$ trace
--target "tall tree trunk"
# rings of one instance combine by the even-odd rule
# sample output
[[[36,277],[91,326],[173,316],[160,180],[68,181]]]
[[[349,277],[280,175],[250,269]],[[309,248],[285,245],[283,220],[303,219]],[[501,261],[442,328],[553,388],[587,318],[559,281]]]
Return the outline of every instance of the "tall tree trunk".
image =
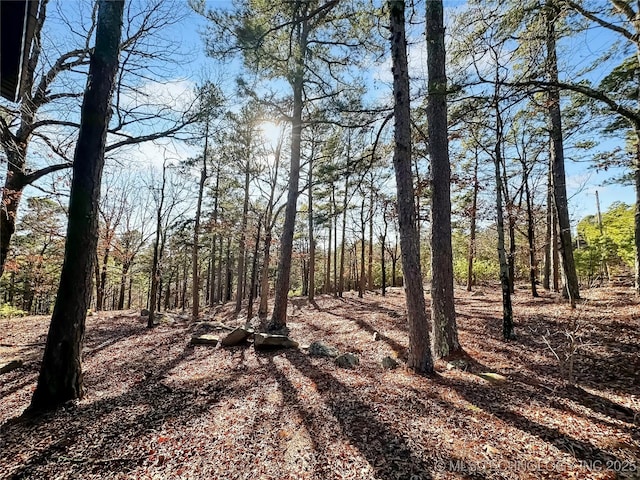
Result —
[[[392,0],[388,2],[390,19],[392,69],[394,81],[393,85],[395,126],[394,138],[395,144],[393,160],[396,179],[398,212],[401,240],[401,251],[404,275],[409,329],[409,348],[407,366],[417,372],[424,373],[432,373],[434,368],[430,345],[430,335],[423,288],[423,281],[421,271],[419,241],[416,222],[411,156],[411,135],[408,64],[407,60],[404,10],[406,4],[401,0]],[[438,3],[441,10],[442,2],[427,2],[428,13],[432,3]]]
[[[293,243],[299,186],[301,148],[304,72],[307,48],[307,39],[309,31],[308,19],[304,18],[295,19],[298,51],[291,82],[293,93],[293,107],[291,141],[290,165],[288,191],[283,230],[280,243],[280,252],[278,264],[278,271],[274,295],[274,309],[267,329],[274,331],[286,327],[287,311]],[[299,14],[304,16],[306,12],[306,7],[301,7]]]
[[[209,128],[209,123],[207,118],[205,129],[205,142],[203,154],[203,164],[201,169],[196,207],[196,211],[193,236],[192,259],[192,280],[193,284],[192,291],[192,315],[193,319],[197,319],[199,315],[199,296],[200,292],[199,271],[199,244],[200,222],[204,189],[208,174],[207,169],[208,142]]]
[[[363,298],[364,291],[366,284],[365,265],[366,245],[365,241],[366,235],[366,221],[364,213],[365,211],[365,203],[366,201],[364,195],[363,196],[361,204],[360,219],[361,234],[360,265],[360,270],[358,286],[358,297]]]
[[[511,199],[509,200],[508,215],[507,213],[508,221],[509,244],[508,263],[509,279],[511,294],[515,293],[515,268],[516,246],[516,241],[515,216],[513,212],[514,206]]]
[[[396,287],[397,285],[397,263],[398,257],[397,252],[398,244],[397,235],[396,235],[393,253],[391,256],[392,264],[392,287]]]
[[[371,202],[369,212],[369,240],[368,249],[367,282],[367,288],[372,291],[374,287],[373,274],[373,233],[374,199],[373,180],[370,190],[371,198]]]
[[[497,246],[499,262],[503,309],[503,339],[508,340],[515,339],[512,304],[511,293],[511,283],[509,277],[509,266],[507,258],[505,244],[503,203],[502,194],[502,176],[501,172],[502,162],[503,125],[499,102],[499,91],[498,74],[496,73],[496,87],[494,98],[494,104],[496,116],[496,140],[494,154],[494,158],[496,190],[496,211],[498,242]]]
[[[188,264],[186,252],[185,251],[183,258],[183,277],[182,281],[181,304],[181,309],[183,313],[187,306],[187,300],[188,280],[189,276],[188,269]],[[161,292],[161,287],[158,291]],[[157,303],[160,304],[160,301]]]
[[[338,216],[336,199],[335,194],[335,187],[332,182],[331,198],[333,215],[334,244],[333,242],[333,292],[334,296],[338,296],[338,268],[337,264],[338,260]]]
[[[253,311],[254,299],[256,294],[257,278],[258,254],[261,235],[263,217],[261,216],[259,219],[253,254],[251,274],[250,283],[248,303],[247,312],[247,323],[251,320],[253,316]]]
[[[635,129],[636,143],[635,161],[633,166],[636,198],[634,220],[634,233],[635,255],[635,285],[636,295],[640,296],[640,125],[636,125]],[[640,49],[638,55],[640,58]]]
[[[274,173],[272,180],[269,197],[267,205],[265,223],[265,234],[263,254],[263,263],[261,272],[260,287],[260,302],[258,314],[261,318],[267,317],[268,309],[268,300],[270,291],[269,286],[269,271],[271,258],[270,253],[272,238],[274,212],[273,211],[275,194],[280,163],[282,145],[283,141],[283,136],[281,135],[278,141],[274,157]]]
[[[552,211],[552,239],[551,243],[552,247],[552,260],[551,264],[552,272],[552,286],[554,292],[560,292],[560,271],[559,248],[558,227],[558,223],[555,208]]]
[[[95,49],[91,56],[88,79],[81,111],[81,124],[74,157],[73,174],[69,206],[69,217],[64,259],[58,292],[49,330],[42,364],[37,384],[29,410],[34,411],[52,410],[67,401],[83,397],[82,350],[86,316],[92,289],[93,264],[97,245],[98,211],[105,145],[111,112],[109,107],[118,65],[118,57],[124,5],[124,0],[99,0]]]
[[[238,246],[237,284],[236,293],[236,302],[235,311],[236,313],[240,312],[245,294],[246,256],[246,236],[248,212],[249,200],[250,172],[250,167],[249,158],[246,159],[245,170],[244,195],[240,236]]]
[[[447,125],[447,84],[445,66],[446,61],[444,35],[443,1],[426,1],[426,29],[428,80],[428,100],[426,113],[428,122],[428,146],[431,163],[432,194],[431,199],[432,226],[431,231],[431,272],[432,276],[431,293],[432,332],[433,352],[437,358],[443,358],[461,351],[458,338],[454,300],[453,277],[453,262],[451,236],[451,212],[450,189],[451,178],[448,148]]]
[[[216,272],[217,279],[218,277],[216,298],[219,303],[225,301],[224,293],[224,286],[225,282],[223,276],[223,271],[224,245],[224,239],[222,235],[218,235],[219,239],[219,245],[218,250],[219,250],[217,267]]]
[[[330,206],[329,218],[328,225],[328,232],[327,253],[326,266],[324,292],[325,294],[329,294],[331,291],[331,272],[332,264],[331,260],[332,250],[332,236],[333,232],[331,216],[335,213],[331,209],[331,204]],[[333,184],[331,188],[333,189]]]
[[[129,282],[127,298],[127,304],[126,308],[131,310],[132,301],[133,281],[133,275],[129,275]]]
[[[344,292],[345,270],[346,242],[346,219],[348,204],[349,175],[345,175],[345,188],[343,204],[342,217],[341,247],[340,258],[340,265],[338,293],[341,298]],[[347,161],[349,161],[349,148],[348,146]]]
[[[105,295],[108,269],[108,263],[110,254],[111,234],[109,231],[109,226],[107,225],[106,229],[105,248],[102,260],[102,264],[100,272],[100,280],[99,287],[97,290],[96,306],[96,310],[99,311],[104,310]]]
[[[385,202],[383,213],[383,225],[384,225],[380,239],[381,247],[381,292],[382,296],[386,296],[387,279],[386,270],[385,254],[386,246],[386,240],[388,229],[388,222],[386,216],[386,211],[387,207]]]
[[[552,175],[553,180],[554,200],[559,227],[560,249],[566,293],[573,308],[576,300],[580,298],[578,280],[574,259],[569,216],[565,174],[563,139],[559,87],[548,87],[548,114],[550,131]],[[556,42],[555,21],[559,11],[558,7],[553,0],[547,0],[545,4],[546,27],[547,63],[547,75],[550,83],[558,83],[558,70],[556,52]]]
[[[529,186],[529,173],[525,159],[522,158],[523,180],[525,191],[525,196],[527,211],[527,236],[529,251],[530,282],[531,292],[533,297],[538,297],[536,282],[537,264],[535,252],[535,229],[533,209],[533,202]]]
[[[596,200],[597,216],[599,232],[601,239],[604,235],[604,231],[600,206],[599,195],[598,191],[596,189],[595,194]],[[603,252],[600,260],[600,273],[601,277],[606,276],[607,281],[610,281],[610,274],[607,260],[605,251]]]
[[[478,165],[479,167],[478,150],[476,146],[474,158],[474,162],[473,193],[471,211],[470,228],[468,252],[468,260],[467,281],[466,290],[471,292],[473,284],[473,265],[475,257],[476,237],[477,205],[478,195],[480,186],[478,179]]]
[[[18,209],[24,188],[24,171],[26,160],[27,146],[26,141],[23,145],[18,144],[16,148],[9,150],[5,149],[7,160],[7,171],[4,188],[2,190],[2,207],[0,210],[0,277],[2,276],[8,255],[11,239],[15,231]]]
[[[129,271],[131,266],[131,261],[127,260],[123,261],[121,273],[121,278],[117,305],[117,309],[120,310],[124,309],[125,301],[125,293]]]
[[[164,206],[166,182],[167,163],[165,158],[163,163],[161,188],[158,208],[156,214],[156,229],[155,238],[153,246],[152,269],[151,274],[151,282],[149,298],[149,314],[147,322],[147,328],[153,328],[155,320],[155,311],[157,307],[157,300],[158,286],[160,279],[160,245],[162,230],[162,211]]]
[[[233,260],[231,252],[231,237],[228,237],[226,245],[226,262],[225,267],[226,273],[225,279],[226,277],[224,292],[224,302],[229,302],[232,297],[233,271],[233,266],[232,264]]]
[[[315,294],[315,275],[316,259],[315,261],[316,250],[314,230],[313,207],[313,163],[314,151],[313,144],[309,162],[308,169],[308,224],[309,246],[308,297],[309,302],[313,302]]]
[[[547,178],[547,195],[546,216],[545,239],[544,264],[543,283],[543,288],[548,291],[550,290],[551,286],[552,262],[553,262],[552,255],[554,247],[552,243],[552,236],[554,216],[553,215],[552,183],[550,165],[549,166],[549,172]]]

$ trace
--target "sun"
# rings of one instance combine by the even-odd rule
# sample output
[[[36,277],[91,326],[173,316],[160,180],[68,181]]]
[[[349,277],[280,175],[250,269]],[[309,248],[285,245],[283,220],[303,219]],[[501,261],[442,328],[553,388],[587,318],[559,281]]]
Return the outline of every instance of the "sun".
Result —
[[[266,120],[260,123],[259,127],[262,137],[267,145],[274,149],[275,149],[282,134],[284,127],[282,123],[269,120]]]

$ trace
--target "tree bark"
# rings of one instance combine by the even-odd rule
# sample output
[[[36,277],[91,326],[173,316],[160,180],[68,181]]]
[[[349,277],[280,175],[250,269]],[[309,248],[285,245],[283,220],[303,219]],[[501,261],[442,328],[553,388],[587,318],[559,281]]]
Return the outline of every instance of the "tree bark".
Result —
[[[473,192],[471,212],[470,227],[468,254],[468,259],[467,282],[466,290],[471,292],[473,283],[473,264],[475,256],[476,239],[477,204],[479,189],[480,187],[478,179],[478,169],[479,163],[477,146],[475,150],[474,163]]]
[[[208,174],[207,172],[209,123],[208,118],[205,128],[205,141],[203,155],[203,164],[201,168],[195,217],[193,237],[192,258],[192,276],[193,280],[192,295],[192,316],[195,321],[199,317],[199,296],[200,292],[199,271],[199,244],[200,222],[202,207],[204,189]]]
[[[253,254],[249,293],[247,312],[247,322],[250,322],[253,316],[253,311],[254,299],[256,294],[257,276],[258,257],[259,247],[262,229],[262,222],[263,218],[262,215],[259,219]]]
[[[431,272],[432,276],[431,293],[431,302],[433,353],[439,359],[461,351],[458,338],[454,300],[453,277],[453,262],[451,238],[451,211],[450,188],[451,179],[447,131],[447,105],[446,101],[447,85],[445,66],[446,61],[444,35],[443,1],[426,1],[426,29],[428,80],[428,100],[426,113],[428,122],[428,147],[431,164],[432,189],[431,202],[432,221],[431,236]]]
[[[121,276],[117,306],[117,309],[120,310],[124,309],[125,301],[125,292],[127,284],[127,280],[130,268],[131,268],[131,263],[128,261],[124,261],[122,265]]]
[[[635,287],[636,295],[640,296],[640,125],[635,127],[636,143],[635,148],[636,148],[633,168],[636,199],[635,203],[634,224],[635,263]],[[638,54],[640,57],[640,48]]]
[[[331,289],[331,273],[332,263],[331,259],[332,253],[332,237],[333,233],[332,222],[331,218],[334,214],[331,203],[329,205],[330,210],[328,220],[328,232],[327,253],[326,266],[324,292],[325,294],[329,294],[332,290]],[[333,182],[331,187],[333,191]]]
[[[314,230],[313,207],[313,163],[314,151],[312,147],[308,168],[308,224],[309,246],[308,287],[308,301],[313,303],[315,294],[315,272],[316,262],[315,260],[316,250]]]
[[[158,289],[158,285],[160,281],[160,267],[159,263],[160,255],[160,246],[162,226],[162,212],[165,198],[166,176],[167,164],[166,166],[166,158],[163,163],[162,176],[162,180],[159,203],[156,215],[156,229],[155,240],[153,246],[152,268],[151,275],[151,282],[149,300],[149,314],[147,324],[147,328],[153,328],[154,324]]]
[[[286,326],[288,298],[295,226],[299,185],[301,148],[303,97],[304,73],[309,27],[308,19],[304,18],[295,18],[298,51],[291,82],[293,93],[293,106],[289,182],[284,224],[280,242],[280,252],[278,264],[278,272],[274,296],[274,309],[268,327],[270,331],[280,330]],[[300,11],[300,15],[305,15],[305,11]]]
[[[272,237],[274,215],[273,211],[275,194],[279,169],[283,136],[281,135],[278,141],[274,157],[274,173],[272,180],[266,213],[265,224],[265,233],[263,255],[263,263],[261,272],[260,287],[260,303],[258,311],[258,315],[262,318],[267,316],[268,310],[268,302],[270,290],[269,287],[269,270],[271,258],[270,253]]]
[[[366,247],[366,221],[364,211],[365,213],[365,205],[366,199],[363,194],[361,205],[360,218],[361,222],[361,238],[360,261],[360,270],[358,286],[358,297],[363,298],[364,291],[366,286],[365,263]]]
[[[124,0],[100,0],[98,4],[98,14],[95,49],[91,56],[88,79],[81,112],[81,126],[74,156],[73,174],[69,207],[69,218],[64,260],[58,292],[47,339],[41,370],[29,410],[34,412],[52,410],[67,401],[83,397],[82,348],[87,310],[90,301],[94,258],[97,245],[98,211],[105,145],[111,111],[109,107],[118,65],[119,44],[121,32]]]
[[[345,177],[345,188],[342,215],[342,222],[340,263],[338,287],[338,295],[342,298],[345,287],[345,268],[346,246],[346,217],[348,205],[348,197],[349,177],[348,173]],[[350,158],[350,142],[348,142],[347,162]]]
[[[551,172],[550,167],[547,179],[547,196],[546,217],[545,240],[544,263],[543,284],[543,288],[548,291],[550,290],[551,286],[552,262],[553,262],[552,255],[552,251],[554,247],[552,243],[552,236],[554,216],[552,212],[553,208]]]
[[[499,103],[499,97],[498,82],[496,77],[496,89],[494,97],[494,105],[496,116],[496,140],[494,153],[494,157],[496,192],[496,213],[498,240],[497,246],[499,262],[503,309],[503,339],[508,340],[515,339],[511,293],[511,284],[509,276],[509,266],[507,258],[505,244],[503,203],[502,194],[502,176],[501,172],[502,164],[502,152],[503,130],[502,118]]]
[[[237,286],[236,291],[236,301],[235,312],[239,313],[242,307],[242,302],[245,296],[246,255],[246,235],[248,214],[249,200],[250,172],[250,161],[248,156],[245,165],[244,197],[241,224],[240,238],[238,244]]]
[[[529,260],[529,273],[531,293],[533,297],[538,297],[536,282],[537,264],[535,250],[535,229],[533,209],[533,201],[529,186],[529,171],[524,157],[521,161],[523,173],[522,173],[525,192],[525,198],[527,210],[527,233]]]
[[[425,303],[420,261],[419,239],[417,230],[411,158],[411,137],[409,83],[405,28],[405,2],[401,0],[392,0],[388,2],[390,19],[392,65],[395,125],[394,139],[395,143],[393,160],[396,179],[398,212],[401,243],[401,252],[404,275],[409,329],[409,348],[407,366],[418,373],[433,373],[434,367],[431,352],[429,326]]]
[[[580,298],[578,281],[574,259],[567,199],[564,160],[563,135],[562,126],[559,87],[551,86],[548,90],[548,115],[550,131],[552,176],[553,182],[554,200],[559,227],[560,249],[565,287],[568,296],[572,307],[575,307],[576,300]],[[546,27],[547,63],[547,75],[550,82],[558,82],[558,70],[556,52],[556,42],[555,21],[558,10],[553,0],[547,0],[545,4]]]

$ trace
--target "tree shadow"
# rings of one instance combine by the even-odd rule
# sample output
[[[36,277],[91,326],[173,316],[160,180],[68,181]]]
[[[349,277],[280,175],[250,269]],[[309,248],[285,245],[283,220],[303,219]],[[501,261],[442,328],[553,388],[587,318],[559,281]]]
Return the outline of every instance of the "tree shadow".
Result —
[[[473,384],[449,378],[441,377],[438,381],[444,387],[454,389],[462,398],[508,424],[520,430],[538,438],[571,455],[578,460],[592,462],[597,461],[604,465],[614,465],[618,462],[622,463],[624,459],[619,459],[615,455],[592,444],[562,433],[558,428],[547,426],[529,419],[511,409],[513,401],[497,387],[489,385]],[[521,395],[527,395],[523,391]]]
[[[33,478],[41,475],[39,470],[52,471],[47,465],[68,462],[75,478],[82,478],[94,473],[97,468],[103,477],[116,472],[121,474],[129,468],[134,468],[148,459],[149,451],[139,451],[133,456],[122,456],[125,446],[142,436],[159,431],[167,421],[188,422],[208,412],[226,396],[244,396],[245,390],[236,382],[244,375],[240,369],[225,376],[208,379],[204,388],[202,380],[174,387],[165,384],[161,381],[168,373],[192,357],[194,349],[186,346],[180,354],[158,363],[151,374],[118,396],[100,399],[87,404],[70,404],[54,412],[49,412],[37,417],[14,418],[0,426],[0,452],[8,452],[16,449],[11,446],[38,445],[30,450],[32,454],[8,478]],[[74,457],[74,446],[81,437],[85,443],[87,438],[92,439],[89,448],[82,451],[83,458]],[[119,412],[134,412],[134,415],[123,415]],[[4,455],[0,454],[0,464]]]
[[[431,479],[440,462],[445,462],[447,466],[458,459],[440,457],[437,452],[424,452],[426,459],[412,449],[407,440],[390,425],[380,420],[371,405],[362,400],[355,392],[332,376],[313,365],[306,356],[298,352],[286,352],[285,356],[296,369],[316,385],[317,390],[339,424],[343,435],[364,457],[375,472],[375,478],[382,480],[409,479]],[[301,403],[295,391],[284,379],[278,378],[293,407],[304,412],[305,407]],[[303,415],[307,428],[312,431],[315,427],[313,416]],[[487,478],[483,475],[478,473],[474,478]]]

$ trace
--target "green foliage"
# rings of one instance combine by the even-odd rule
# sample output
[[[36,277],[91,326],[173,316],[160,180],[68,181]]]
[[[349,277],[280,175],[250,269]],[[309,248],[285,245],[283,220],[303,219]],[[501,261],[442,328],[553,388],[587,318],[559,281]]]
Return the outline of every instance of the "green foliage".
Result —
[[[499,277],[499,265],[497,260],[481,259],[474,259],[473,270],[474,283],[484,284],[482,283],[495,282]],[[468,262],[467,258],[456,258],[454,261],[454,277],[457,283],[466,285],[468,273]]]
[[[476,237],[475,256],[473,264],[473,271],[474,283],[478,284],[494,282],[499,278],[499,267],[498,260],[495,248],[495,233],[488,229],[483,230],[479,230]],[[468,245],[469,239],[467,234],[457,230],[452,237],[452,243],[454,256],[453,263],[455,282],[466,285],[468,273]]]
[[[10,319],[16,317],[22,317],[28,315],[28,312],[17,308],[7,303],[3,303],[5,304],[0,304],[0,318],[6,318]]]
[[[634,268],[634,207],[616,201],[602,216],[602,234],[596,216],[590,215],[581,220],[578,225],[578,231],[580,246],[575,252],[577,268],[580,274],[586,276],[592,276],[602,263],[606,262],[610,269],[614,271],[623,271]]]

